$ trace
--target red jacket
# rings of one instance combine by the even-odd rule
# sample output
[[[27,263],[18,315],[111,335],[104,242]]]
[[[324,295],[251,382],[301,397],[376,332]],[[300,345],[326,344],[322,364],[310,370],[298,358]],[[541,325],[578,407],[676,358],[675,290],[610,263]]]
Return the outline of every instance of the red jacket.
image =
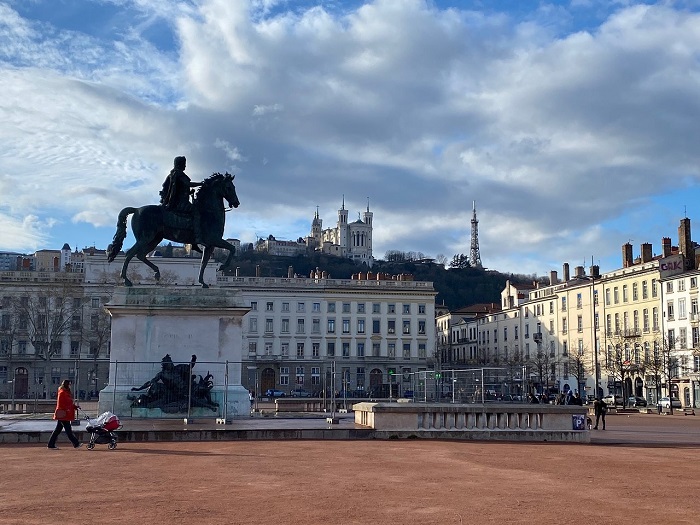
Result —
[[[69,421],[73,421],[75,418],[75,410],[77,407],[74,402],[70,391],[59,387],[57,398],[56,409],[53,418],[54,420]]]

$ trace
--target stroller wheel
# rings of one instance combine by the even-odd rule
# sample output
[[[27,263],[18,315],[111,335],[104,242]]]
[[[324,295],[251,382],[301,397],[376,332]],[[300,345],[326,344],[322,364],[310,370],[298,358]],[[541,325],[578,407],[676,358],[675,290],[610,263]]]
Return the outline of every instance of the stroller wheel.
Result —
[[[112,450],[116,449],[117,445],[116,441],[113,441],[109,443],[108,446],[109,449]]]
[[[93,450],[94,448],[94,444],[92,443],[88,443],[86,446],[87,449],[89,450]]]

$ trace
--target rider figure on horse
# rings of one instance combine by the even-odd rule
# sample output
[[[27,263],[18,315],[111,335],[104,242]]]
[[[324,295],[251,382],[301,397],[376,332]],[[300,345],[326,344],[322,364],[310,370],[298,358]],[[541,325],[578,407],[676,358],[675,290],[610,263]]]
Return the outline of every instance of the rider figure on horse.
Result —
[[[183,155],[174,158],[174,167],[165,180],[160,193],[161,197],[161,204],[168,210],[178,213],[185,214],[193,218],[193,228],[196,242],[201,242],[201,237],[200,218],[199,213],[195,206],[190,202],[191,188],[201,186],[203,182],[192,182],[189,176],[184,172],[186,165],[186,159]]]

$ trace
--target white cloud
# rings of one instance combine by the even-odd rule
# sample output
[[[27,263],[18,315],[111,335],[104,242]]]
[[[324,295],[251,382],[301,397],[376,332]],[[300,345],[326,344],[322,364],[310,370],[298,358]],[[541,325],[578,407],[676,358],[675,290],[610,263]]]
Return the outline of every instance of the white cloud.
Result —
[[[376,0],[353,10],[338,4],[304,5],[272,0],[248,2],[143,0],[113,3],[134,13],[133,21],[104,38],[29,21],[0,3],[2,63],[0,114],[0,185],[0,206],[10,217],[50,215],[103,226],[107,243],[119,208],[156,202],[160,186],[176,155],[187,155],[189,176],[198,181],[213,171],[234,171],[241,204],[226,231],[245,242],[244,232],[295,238],[309,233],[287,228],[313,216],[317,204],[334,210],[324,217],[326,225],[335,221],[335,207],[345,193],[352,214],[363,209],[368,196],[373,204],[376,255],[395,249],[437,254],[468,253],[472,199],[478,202],[482,259],[487,266],[532,263],[531,271],[545,273],[555,259],[574,258],[610,243],[616,254],[627,236],[674,231],[676,224],[627,223],[641,233],[612,231],[621,238],[608,238],[611,224],[668,191],[670,183],[691,188],[698,183],[700,159],[695,143],[700,123],[699,14],[667,4],[614,7],[601,24],[576,27],[576,17],[611,8],[609,3],[585,2],[534,11],[518,19],[514,14],[439,9],[439,5],[416,0]],[[163,49],[149,37],[154,28],[171,27],[178,49]]]
[[[35,215],[17,216],[13,216],[2,212],[0,207],[0,231],[2,231],[2,249],[9,251],[22,251],[28,248],[35,250],[44,248],[50,237],[50,229],[56,223],[51,219],[41,219]]]

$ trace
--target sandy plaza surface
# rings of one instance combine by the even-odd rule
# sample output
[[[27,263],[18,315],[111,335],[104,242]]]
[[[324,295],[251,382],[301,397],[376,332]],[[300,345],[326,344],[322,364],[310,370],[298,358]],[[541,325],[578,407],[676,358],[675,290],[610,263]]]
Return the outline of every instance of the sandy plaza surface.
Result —
[[[568,523],[697,523],[700,515],[700,419],[643,415],[634,417],[609,417],[607,433],[593,431],[592,444],[538,444],[423,440],[307,440],[212,442],[124,442],[114,452],[99,444],[93,451],[72,449],[65,439],[59,439],[60,451],[50,451],[42,444],[0,445],[1,476],[0,524],[116,523],[281,524],[361,524],[380,523],[411,524]]]

